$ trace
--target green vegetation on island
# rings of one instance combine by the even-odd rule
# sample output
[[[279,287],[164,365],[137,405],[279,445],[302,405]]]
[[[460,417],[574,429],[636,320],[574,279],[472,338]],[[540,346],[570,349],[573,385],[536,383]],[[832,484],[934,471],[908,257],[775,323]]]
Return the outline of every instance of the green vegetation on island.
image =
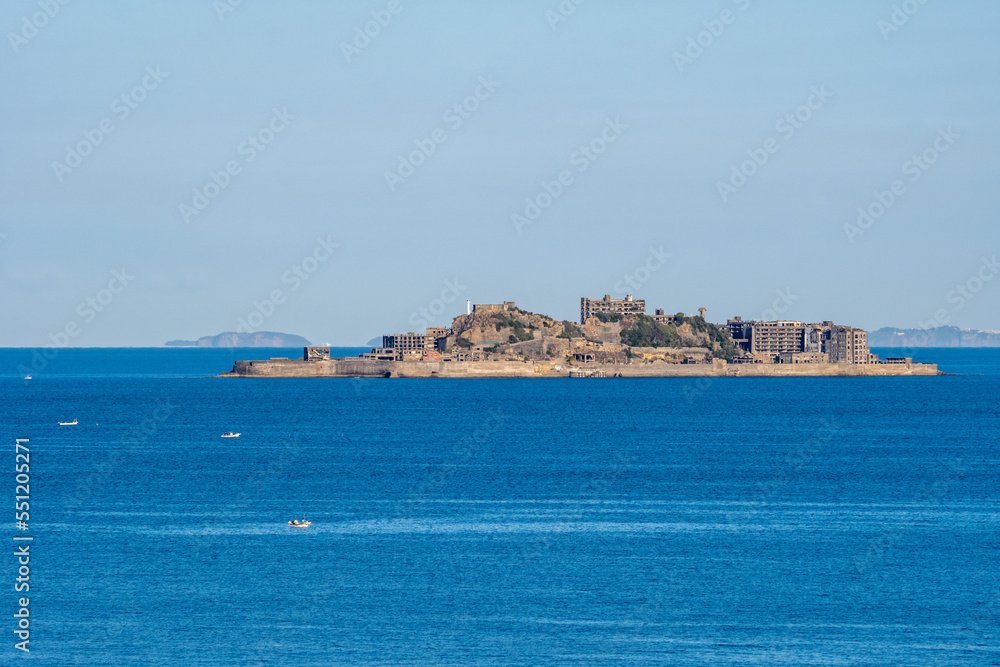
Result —
[[[630,347],[682,347],[681,338],[675,326],[655,322],[652,317],[645,315],[636,315],[631,325],[622,329],[620,336],[622,343]]]
[[[622,343],[630,347],[672,348],[687,347],[706,347],[710,349],[714,357],[730,360],[737,354],[736,347],[727,331],[721,329],[715,325],[707,322],[700,316],[686,316],[680,311],[674,316],[669,324],[655,321],[653,317],[646,315],[634,315],[627,318],[620,335]],[[690,331],[698,336],[684,336],[682,332]]]
[[[577,325],[567,320],[562,320],[563,331],[556,337],[571,340],[574,338],[583,338],[585,335],[581,328]]]
[[[714,358],[733,359],[738,353],[728,331],[707,322],[702,315],[688,316],[683,313],[667,316],[658,313],[655,317],[637,313],[603,312],[593,313],[582,323],[562,320],[516,308],[511,301],[500,304],[478,305],[472,312],[455,317],[447,336],[443,336],[437,346],[442,355],[457,353],[462,359],[543,360],[564,357],[569,364],[596,362],[603,363],[627,363],[633,360],[643,363],[658,361],[668,363],[704,363]]]
[[[524,322],[505,313],[496,313],[492,316],[496,321],[495,327],[498,332],[505,328],[512,328],[513,332],[508,338],[509,343],[523,342],[535,339],[532,330],[538,328],[533,324],[529,323],[526,329]],[[531,315],[531,313],[525,313],[524,314]]]

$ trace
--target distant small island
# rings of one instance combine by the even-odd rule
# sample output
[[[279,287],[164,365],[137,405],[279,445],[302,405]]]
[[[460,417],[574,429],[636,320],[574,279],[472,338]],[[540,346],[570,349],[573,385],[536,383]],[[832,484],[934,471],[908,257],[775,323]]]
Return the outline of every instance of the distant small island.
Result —
[[[261,331],[253,333],[224,332],[214,336],[204,336],[196,340],[174,340],[166,342],[164,346],[173,347],[200,347],[219,348],[242,347],[299,347],[311,345],[310,341],[301,336],[277,332]]]
[[[885,327],[869,333],[869,345],[875,347],[917,348],[932,347],[1000,347],[1000,331],[989,331],[970,329],[961,329],[952,325],[927,329],[902,329],[891,327]]]

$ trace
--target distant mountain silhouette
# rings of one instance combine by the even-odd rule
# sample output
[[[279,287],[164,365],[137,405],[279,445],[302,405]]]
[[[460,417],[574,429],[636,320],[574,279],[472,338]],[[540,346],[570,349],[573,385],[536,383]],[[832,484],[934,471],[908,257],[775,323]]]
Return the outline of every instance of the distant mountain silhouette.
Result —
[[[253,333],[224,332],[214,336],[204,336],[194,341],[188,340],[173,340],[164,344],[171,347],[187,346],[216,348],[237,347],[304,347],[312,344],[302,336],[275,332],[261,331]]]
[[[892,327],[885,327],[869,333],[869,347],[1000,347],[1000,332],[969,329],[962,329],[952,326],[947,326],[928,329],[900,329]]]
[[[378,348],[382,347],[383,341],[383,337],[379,336],[368,341],[366,345],[373,348]]]

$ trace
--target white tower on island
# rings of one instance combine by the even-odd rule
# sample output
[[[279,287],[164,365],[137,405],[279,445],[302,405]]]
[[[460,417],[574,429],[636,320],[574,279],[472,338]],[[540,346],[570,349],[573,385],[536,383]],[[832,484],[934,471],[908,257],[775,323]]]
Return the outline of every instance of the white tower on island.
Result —
[[[467,315],[471,315],[471,301],[469,300],[467,300]]]

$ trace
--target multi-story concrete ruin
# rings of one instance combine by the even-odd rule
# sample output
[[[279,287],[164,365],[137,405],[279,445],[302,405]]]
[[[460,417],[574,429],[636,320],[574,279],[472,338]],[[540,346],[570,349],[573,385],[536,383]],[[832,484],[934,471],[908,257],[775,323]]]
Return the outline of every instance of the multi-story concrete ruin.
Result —
[[[878,363],[878,357],[870,352],[867,341],[867,332],[854,327],[837,325],[830,321],[814,324],[804,324],[798,321],[744,321],[739,316],[727,321],[727,327],[735,344],[744,354],[744,361],[780,363],[839,363],[862,364]]]
[[[624,299],[611,299],[610,295],[605,294],[602,300],[593,300],[586,297],[581,297],[580,324],[586,324],[586,320],[595,313],[645,314],[646,310],[645,300],[635,300],[631,294],[627,295]]]
[[[822,332],[824,347],[828,354],[830,363],[850,363],[859,364],[878,363],[878,357],[870,352],[868,345],[868,332],[854,327],[836,325],[831,322],[824,322]]]
[[[444,327],[432,327],[426,329],[426,333],[422,334],[411,332],[383,335],[383,343],[381,348],[374,348],[368,353],[362,355],[363,358],[377,360],[420,358],[430,353],[443,349],[444,341],[451,333],[451,329]]]
[[[408,332],[403,334],[394,334],[384,335],[382,348],[387,349],[394,349],[401,352],[410,351],[424,351],[426,344],[426,334],[417,334],[413,332]]]

